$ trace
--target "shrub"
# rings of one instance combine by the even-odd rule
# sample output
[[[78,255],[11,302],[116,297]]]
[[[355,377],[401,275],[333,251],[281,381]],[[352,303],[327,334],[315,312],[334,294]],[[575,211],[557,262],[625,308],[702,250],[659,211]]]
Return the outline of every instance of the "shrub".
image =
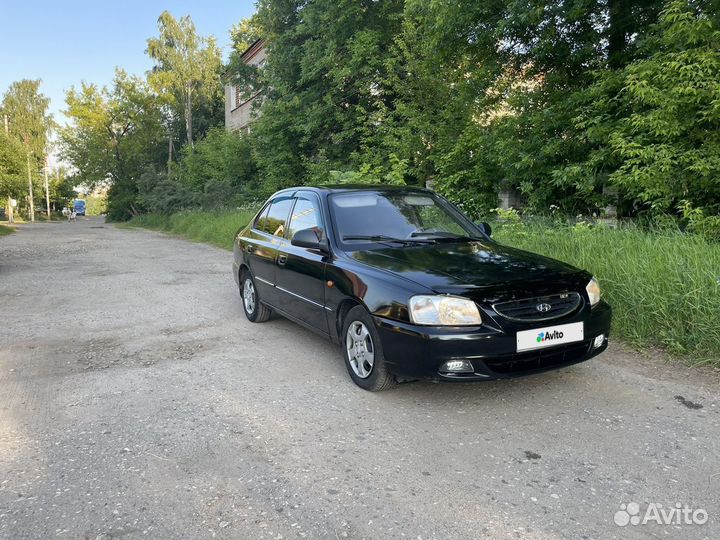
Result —
[[[692,233],[697,234],[712,242],[720,242],[720,216],[716,215],[712,215],[708,216],[702,208],[693,208],[689,201],[682,201],[680,206],[683,216],[687,223],[687,230]]]
[[[145,210],[156,213],[169,214],[198,205],[198,196],[187,186],[168,176],[166,172],[148,168],[141,175],[137,183],[139,192],[138,199]]]
[[[247,136],[228,131],[222,128],[212,128],[205,138],[197,143],[194,149],[184,147],[181,159],[174,171],[178,182],[198,195],[196,201],[200,206],[207,207],[227,206],[239,203],[242,199],[254,194],[259,186],[257,168],[251,150],[250,140]]]

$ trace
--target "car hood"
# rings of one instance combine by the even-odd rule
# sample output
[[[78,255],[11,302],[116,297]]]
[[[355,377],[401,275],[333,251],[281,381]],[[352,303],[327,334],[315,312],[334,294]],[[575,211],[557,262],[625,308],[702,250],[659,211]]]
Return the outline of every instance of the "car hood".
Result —
[[[436,292],[491,299],[503,297],[522,297],[583,288],[589,278],[589,274],[557,260],[489,241],[469,241],[465,242],[445,242],[434,244],[349,252],[349,256],[359,262],[397,274],[429,288]]]

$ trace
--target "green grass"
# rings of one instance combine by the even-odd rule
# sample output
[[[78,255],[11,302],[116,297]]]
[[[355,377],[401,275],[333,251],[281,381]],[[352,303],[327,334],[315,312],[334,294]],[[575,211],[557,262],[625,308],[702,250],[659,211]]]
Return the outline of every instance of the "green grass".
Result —
[[[535,223],[515,223],[496,224],[494,237],[501,242],[556,258],[592,272],[600,280],[603,296],[614,308],[613,335],[636,347],[651,350],[661,348],[691,361],[720,364],[720,245],[709,243],[701,238],[676,232],[652,232],[633,227],[614,229],[602,227],[591,228],[582,226],[571,227]],[[224,210],[215,212],[185,212],[172,215],[144,215],[131,220],[126,226],[136,226],[166,232],[228,249],[232,248],[234,234],[252,218],[253,210]]]
[[[4,225],[0,225],[0,236],[4,236],[12,233],[16,230],[12,227]]]
[[[540,224],[513,223],[497,226],[495,238],[501,242],[556,258],[592,272],[600,281],[603,296],[614,308],[613,335],[628,343],[643,348],[662,348],[695,362],[720,363],[720,245],[708,243],[700,237],[676,232],[648,231],[633,227],[613,229],[605,227],[550,227]]]
[[[232,249],[234,236],[239,229],[247,224],[253,216],[256,211],[247,209],[238,210],[202,211],[194,211],[182,212],[170,215],[154,214],[141,215],[122,225],[128,227],[140,227],[168,233],[184,237],[196,241],[208,243],[226,249]]]

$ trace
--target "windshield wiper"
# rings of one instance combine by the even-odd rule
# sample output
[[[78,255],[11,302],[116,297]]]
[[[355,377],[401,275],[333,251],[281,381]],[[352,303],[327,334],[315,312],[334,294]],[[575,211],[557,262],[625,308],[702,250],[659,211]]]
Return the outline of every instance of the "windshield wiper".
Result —
[[[434,240],[428,239],[406,238],[406,239],[383,235],[351,235],[349,236],[343,236],[343,241],[352,240],[364,240],[374,242],[392,242],[401,243],[405,245],[420,244],[430,244],[435,242]]]
[[[465,235],[457,235],[457,234],[444,231],[420,231],[412,233],[411,237],[421,237],[436,240],[448,240],[452,241],[456,240],[471,241],[487,241],[483,238]]]

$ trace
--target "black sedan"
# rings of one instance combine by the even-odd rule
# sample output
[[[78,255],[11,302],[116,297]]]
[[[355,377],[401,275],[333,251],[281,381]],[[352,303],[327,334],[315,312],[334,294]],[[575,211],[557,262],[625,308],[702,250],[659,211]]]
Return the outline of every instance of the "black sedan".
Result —
[[[476,225],[449,202],[429,190],[402,187],[344,186],[340,187],[299,187],[282,190],[271,197],[247,227],[237,233],[234,244],[234,275],[240,291],[245,314],[251,322],[264,322],[275,312],[340,344],[349,374],[355,383],[367,390],[383,390],[399,382],[421,378],[448,381],[476,381],[510,377],[543,371],[584,361],[607,349],[612,308],[600,298],[599,284],[589,273],[552,259],[499,244],[491,239],[488,224]]]

